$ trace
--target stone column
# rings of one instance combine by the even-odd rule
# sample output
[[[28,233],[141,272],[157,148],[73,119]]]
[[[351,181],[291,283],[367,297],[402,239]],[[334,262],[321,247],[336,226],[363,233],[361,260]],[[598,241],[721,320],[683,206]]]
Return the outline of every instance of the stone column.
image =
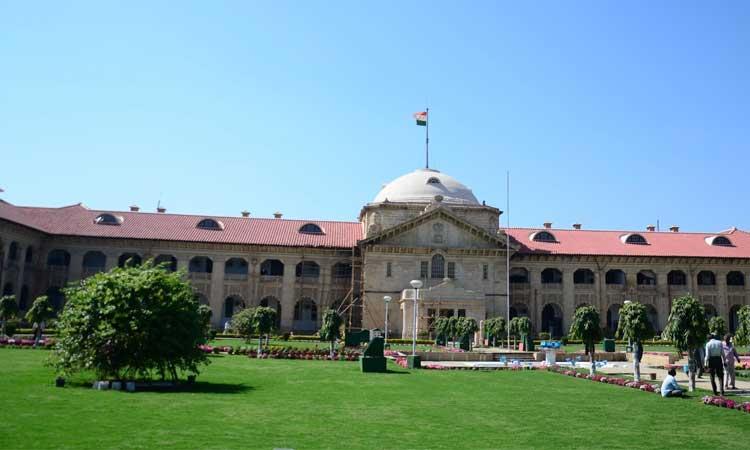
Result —
[[[209,303],[214,317],[219,317],[223,319],[223,314],[222,307],[224,299],[223,297],[224,291],[224,273],[226,257],[212,257],[213,265],[210,282],[210,290]]]
[[[11,242],[7,241],[3,246],[2,260],[0,260],[0,294],[2,294],[2,290],[5,283],[5,274],[8,264],[8,260],[9,250]]]
[[[666,326],[667,321],[671,308],[671,299],[668,294],[669,290],[668,281],[668,271],[656,271],[657,283],[656,297],[657,296],[656,305],[658,316],[658,321],[659,327],[662,331]]]
[[[106,255],[105,264],[105,271],[109,271],[116,267],[118,262],[119,253],[115,251],[107,251],[103,253]]]
[[[563,310],[563,327],[565,330],[565,325],[570,321],[575,311],[576,306],[575,297],[575,291],[574,276],[575,268],[571,267],[566,267],[561,270],[563,271],[562,275],[563,279],[562,290],[563,304],[561,305]]]
[[[716,280],[717,286],[715,307],[717,311],[717,315],[724,318],[726,321],[729,317],[728,295],[727,282],[727,277],[728,271],[721,270],[723,271],[716,271]],[[727,326],[729,323],[727,320]]]
[[[20,244],[18,247],[18,274],[16,286],[14,286],[15,290],[16,303],[19,304],[20,303],[20,299],[22,287],[24,283],[25,263],[25,256],[26,246]]]
[[[296,279],[295,272],[297,261],[296,259],[285,259],[281,260],[284,264],[284,272],[282,280],[282,286],[280,298],[282,314],[281,321],[281,328],[285,330],[291,330],[293,326],[294,308],[297,299],[295,298],[296,288]]]
[[[70,265],[68,269],[68,281],[77,281],[81,280],[83,267],[82,268],[83,261],[84,251],[79,249],[75,249],[70,251],[71,257],[70,261]]]

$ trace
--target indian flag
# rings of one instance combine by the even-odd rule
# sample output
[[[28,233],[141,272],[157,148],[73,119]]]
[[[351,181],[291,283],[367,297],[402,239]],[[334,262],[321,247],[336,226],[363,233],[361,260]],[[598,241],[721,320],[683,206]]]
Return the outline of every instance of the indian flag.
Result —
[[[416,120],[416,124],[419,126],[427,126],[428,114],[426,111],[421,111],[423,112],[418,112],[413,114],[413,116]]]

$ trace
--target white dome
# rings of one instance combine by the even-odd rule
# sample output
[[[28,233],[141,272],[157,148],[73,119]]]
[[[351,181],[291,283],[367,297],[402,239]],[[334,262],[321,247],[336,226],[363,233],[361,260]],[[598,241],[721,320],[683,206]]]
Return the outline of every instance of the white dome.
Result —
[[[470,189],[452,177],[433,169],[419,169],[404,175],[385,185],[375,198],[373,203],[393,202],[431,203],[438,194],[443,197],[442,202],[452,204],[478,205],[479,203]]]

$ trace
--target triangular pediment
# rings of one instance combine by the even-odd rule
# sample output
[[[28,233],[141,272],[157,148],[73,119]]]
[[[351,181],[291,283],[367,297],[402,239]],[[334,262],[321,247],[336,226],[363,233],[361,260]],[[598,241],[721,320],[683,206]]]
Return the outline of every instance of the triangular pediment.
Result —
[[[506,234],[502,231],[492,234],[452,213],[447,207],[438,206],[409,220],[384,230],[373,236],[359,242],[359,246],[372,246],[376,245],[404,247],[445,248],[471,248],[502,249],[506,248]],[[511,251],[515,250],[511,240]]]

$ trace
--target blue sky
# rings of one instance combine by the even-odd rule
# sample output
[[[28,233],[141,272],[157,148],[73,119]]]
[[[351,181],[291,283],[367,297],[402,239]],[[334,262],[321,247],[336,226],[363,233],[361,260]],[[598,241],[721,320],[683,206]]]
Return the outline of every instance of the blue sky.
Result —
[[[733,226],[750,229],[748,166],[750,105],[750,3],[742,1],[702,2],[695,1],[381,2],[23,2],[0,0],[0,183],[2,198],[16,204],[54,206],[82,202],[92,208],[121,210],[134,203],[153,211],[159,198],[170,212],[236,215],[243,209],[265,218],[277,210],[292,218],[352,220],[384,183],[423,165],[424,129],[415,125],[410,114],[430,104],[431,165],[470,185],[479,199],[505,210],[505,172],[511,171],[511,224],[535,227],[548,220],[563,228],[580,221],[585,228],[640,229],[659,220],[663,228],[676,223],[684,230],[718,230]]]

